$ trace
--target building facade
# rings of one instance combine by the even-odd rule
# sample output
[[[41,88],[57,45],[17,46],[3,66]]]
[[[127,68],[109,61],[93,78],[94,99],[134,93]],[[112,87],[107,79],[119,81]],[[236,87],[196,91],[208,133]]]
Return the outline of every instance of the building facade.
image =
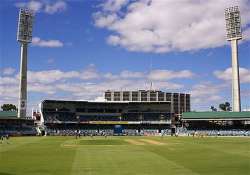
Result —
[[[190,110],[190,94],[178,93],[171,93],[160,91],[149,90],[129,91],[111,91],[109,90],[105,92],[105,99],[108,101],[124,101],[151,102],[170,102],[171,104],[171,113],[180,114],[184,112],[189,112]]]

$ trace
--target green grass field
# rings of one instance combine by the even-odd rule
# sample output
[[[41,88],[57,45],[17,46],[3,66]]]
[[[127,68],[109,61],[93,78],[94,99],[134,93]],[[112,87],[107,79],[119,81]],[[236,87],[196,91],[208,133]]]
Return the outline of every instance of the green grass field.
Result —
[[[243,138],[221,137],[217,138],[211,137],[203,138],[181,137],[109,137],[106,139],[102,137],[85,137],[77,140],[72,137],[18,137],[10,139],[10,144],[5,143],[0,145],[0,175],[95,175],[188,175],[245,175],[250,174],[250,138]]]

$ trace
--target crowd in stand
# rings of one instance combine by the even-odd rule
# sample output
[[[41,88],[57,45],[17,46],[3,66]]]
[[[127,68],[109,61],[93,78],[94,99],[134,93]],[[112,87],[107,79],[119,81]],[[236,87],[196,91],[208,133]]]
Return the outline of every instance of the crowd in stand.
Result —
[[[87,115],[81,115],[77,116],[73,113],[67,112],[61,113],[45,112],[44,115],[45,122],[50,123],[72,122],[77,122],[96,121],[153,121],[166,120],[170,120],[170,117],[166,114],[164,113],[146,112],[142,115],[139,115],[141,114],[137,112],[133,112],[118,114],[111,114],[109,113],[105,114]]]
[[[19,128],[15,127],[0,127],[0,135],[7,135],[5,134],[13,136],[22,135],[36,135],[37,133],[36,129],[34,128],[36,127],[20,127],[22,128],[18,127]]]
[[[250,130],[235,129],[233,130],[188,130],[185,128],[177,128],[176,133],[176,135],[187,136],[250,136]],[[166,136],[173,135],[173,133],[171,133],[171,129],[157,130],[159,129],[144,129],[140,130],[134,129],[124,129],[120,135],[137,136]],[[89,130],[80,129],[79,132],[81,136],[99,136],[106,135],[110,136],[114,135],[114,131],[111,129],[98,130],[88,129]],[[73,129],[47,129],[46,131],[47,135],[60,136],[72,136],[76,135],[77,130]]]
[[[76,135],[76,132],[79,132],[81,136],[101,136],[106,135],[110,136],[115,135],[113,130],[112,129],[92,130],[86,130],[82,129],[78,130],[72,129],[47,129],[46,131],[47,135],[56,136],[72,136]],[[120,135],[129,136],[151,136],[166,135],[171,135],[171,131],[170,129],[162,130],[159,133],[159,130],[155,129],[145,129],[138,131],[140,130],[134,129],[124,129]]]
[[[197,135],[208,136],[250,136],[250,130],[236,129],[232,129],[234,130],[182,130],[178,132],[180,135],[193,136]]]
[[[81,130],[69,129],[47,129],[46,131],[47,135],[56,136],[75,136],[76,134],[77,133],[81,135],[82,136],[101,136],[106,135],[110,136],[114,134],[113,131],[114,130],[87,130],[79,129]]]
[[[209,129],[204,130],[198,129],[176,128],[176,133],[177,135],[188,136],[250,136],[250,130],[248,129],[226,129],[222,130],[216,129],[213,130]],[[171,129],[157,130],[159,129],[123,129],[121,134],[118,135],[139,136],[161,136],[172,135]],[[28,126],[24,125],[22,127],[13,125],[11,126],[2,126],[4,125],[0,126],[0,135],[5,135],[7,134],[12,136],[13,135],[37,135],[37,131],[35,127]],[[105,135],[110,136],[115,134],[113,129],[81,129],[78,131],[81,136],[100,136]],[[53,128],[47,128],[46,131],[47,135],[51,135],[53,136],[55,135],[60,136],[72,136],[76,135],[76,129],[72,128],[63,129]]]

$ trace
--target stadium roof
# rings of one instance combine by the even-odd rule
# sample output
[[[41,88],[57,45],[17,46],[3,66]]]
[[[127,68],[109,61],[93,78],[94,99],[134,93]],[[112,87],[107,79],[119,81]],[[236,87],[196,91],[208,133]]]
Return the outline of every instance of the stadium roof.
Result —
[[[155,104],[162,103],[171,103],[171,101],[88,101],[74,100],[76,101],[68,100],[44,100],[41,102],[42,104],[46,102],[55,103],[59,102],[60,103],[65,103],[63,102],[68,103],[68,102],[73,103],[94,103],[92,104],[98,103],[96,104],[100,103],[99,104],[103,103],[110,104],[119,103],[123,104],[136,103],[142,103],[146,104],[155,103]]]
[[[16,119],[17,117],[17,111],[0,111],[0,119]]]
[[[0,111],[0,121],[1,119],[4,120],[10,120],[8,119],[15,120],[34,120],[30,117],[22,118],[18,118],[17,115],[17,111]]]
[[[184,112],[182,115],[182,119],[185,120],[250,120],[250,112]]]

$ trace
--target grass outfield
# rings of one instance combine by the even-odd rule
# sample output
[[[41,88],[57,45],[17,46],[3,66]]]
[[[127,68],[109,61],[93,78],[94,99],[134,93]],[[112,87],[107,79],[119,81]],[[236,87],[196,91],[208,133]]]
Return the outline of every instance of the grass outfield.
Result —
[[[10,144],[5,143],[0,145],[0,175],[95,175],[187,175],[245,175],[250,174],[250,138],[241,138],[223,137],[215,138],[211,137],[203,138],[181,137],[164,137],[163,139],[159,137],[109,137],[106,139],[103,137],[85,137],[77,140],[72,137],[17,137],[10,139]]]

